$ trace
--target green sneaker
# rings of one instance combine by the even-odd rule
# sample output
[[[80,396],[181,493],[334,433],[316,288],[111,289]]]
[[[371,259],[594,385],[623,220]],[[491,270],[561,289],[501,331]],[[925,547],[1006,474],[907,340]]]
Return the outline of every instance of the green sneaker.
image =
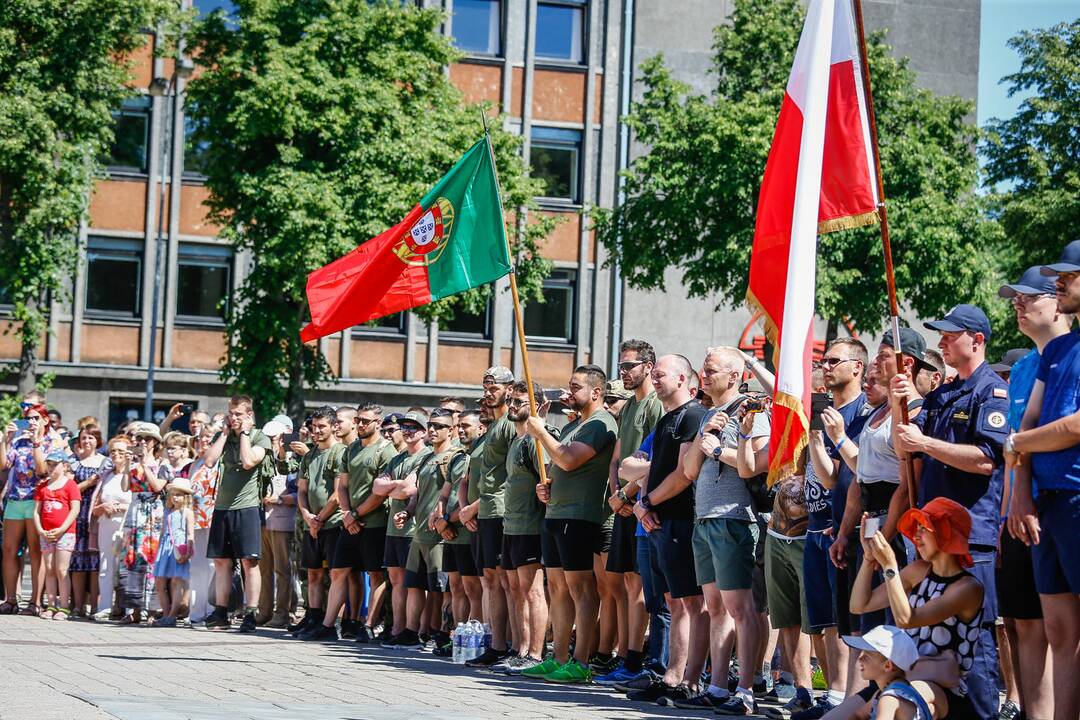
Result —
[[[825,690],[828,688],[822,668],[819,666],[815,666],[812,671],[812,688],[815,690]]]
[[[553,655],[548,655],[542,662],[532,667],[522,671],[521,675],[526,678],[541,679],[560,668],[560,664],[554,659]]]
[[[544,680],[548,682],[568,684],[591,683],[593,674],[589,667],[571,658],[566,664],[554,671],[544,676]]]

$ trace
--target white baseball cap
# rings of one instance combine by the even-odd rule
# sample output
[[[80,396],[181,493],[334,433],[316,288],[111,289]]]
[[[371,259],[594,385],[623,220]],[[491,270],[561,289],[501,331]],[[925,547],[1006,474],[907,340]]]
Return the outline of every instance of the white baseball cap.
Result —
[[[909,671],[919,658],[919,654],[914,641],[905,631],[894,626],[886,625],[879,625],[860,636],[842,636],[843,641],[851,648],[879,653],[905,672]]]
[[[277,415],[265,424],[262,429],[262,432],[269,437],[275,437],[282,434],[293,432],[293,424],[291,419],[285,415]]]

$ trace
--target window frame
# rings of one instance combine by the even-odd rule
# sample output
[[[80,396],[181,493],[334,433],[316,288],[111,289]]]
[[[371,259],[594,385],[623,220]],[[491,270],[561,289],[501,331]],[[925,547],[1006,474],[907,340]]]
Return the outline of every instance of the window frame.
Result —
[[[146,122],[143,142],[144,154],[143,168],[127,165],[112,165],[112,144],[106,151],[106,156],[101,160],[109,176],[148,177],[149,172],[154,113],[153,98],[146,94],[139,94],[124,100],[120,108],[111,113],[114,133],[113,144],[116,142],[115,129],[120,117],[144,117]],[[136,102],[141,104],[141,107],[134,107]]]
[[[483,311],[483,319],[484,329],[480,332],[470,332],[447,329],[440,322],[439,333],[439,342],[444,341],[469,343],[473,342],[486,343],[491,341],[493,337],[493,299],[489,296]],[[461,308],[455,310],[456,314],[461,313]]]
[[[174,324],[181,325],[223,327],[232,300],[234,265],[235,258],[232,248],[217,244],[187,243],[179,243],[177,250],[176,273],[176,286],[173,290],[174,306]],[[182,265],[219,268],[224,268],[226,273],[225,305],[220,316],[207,316],[182,314],[179,310],[180,305],[179,296],[181,290],[180,279],[180,269]]]
[[[379,340],[377,339],[394,340],[399,339],[404,340],[406,336],[406,316],[408,310],[397,313],[399,321],[397,328],[378,326],[356,325],[351,328],[351,337],[358,339]]]
[[[564,267],[555,267],[550,275],[544,279],[542,287],[546,298],[547,290],[568,290],[570,294],[566,319],[568,326],[568,331],[565,336],[532,335],[526,330],[526,338],[527,342],[539,345],[564,347],[576,345],[578,329],[577,325],[578,295],[578,273],[576,268]],[[538,307],[542,309],[547,307],[547,303],[529,303],[523,310],[523,323],[530,308]]]
[[[581,186],[584,138],[584,130],[578,129],[560,128],[534,125],[531,129],[529,166],[532,167],[532,153],[535,148],[554,150],[568,150],[572,152],[573,156],[571,167],[570,190],[570,197],[563,197],[547,195],[540,195],[535,199],[543,205],[565,206],[581,206],[582,202],[583,190]],[[574,141],[559,139],[559,133],[575,133],[577,137]],[[547,133],[547,138],[543,137]]]
[[[465,54],[466,58],[484,59],[491,60],[504,58],[506,53],[505,33],[506,13],[506,2],[502,0],[486,0],[497,4],[498,17],[496,43],[496,49],[494,53],[482,52],[459,47],[456,42],[456,37],[453,32],[455,23],[451,22],[451,32],[449,36],[455,49]]]
[[[145,255],[145,249],[142,241],[96,236],[90,236],[86,246],[86,264],[81,301],[85,318],[93,320],[122,320],[141,323],[144,286],[143,280]],[[133,262],[136,266],[134,307],[133,312],[96,308],[89,306],[89,297],[91,289],[91,264],[98,259],[107,260]]]
[[[543,55],[538,53],[534,44],[534,60],[539,65],[555,66],[575,68],[582,68],[588,65],[590,48],[589,37],[589,0],[538,0],[537,7],[537,31],[541,30],[539,24],[540,5],[570,7],[581,11],[581,59],[577,60],[568,58]]]

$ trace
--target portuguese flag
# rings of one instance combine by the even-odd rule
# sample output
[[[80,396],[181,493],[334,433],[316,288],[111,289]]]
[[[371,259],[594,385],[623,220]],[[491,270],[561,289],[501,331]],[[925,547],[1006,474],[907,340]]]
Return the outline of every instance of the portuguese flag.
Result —
[[[309,274],[306,292],[312,320],[301,332],[301,341],[308,342],[353,326],[431,302],[498,279],[511,271],[500,198],[492,159],[486,137],[474,144],[446,175],[421,200],[402,221],[337,260]]]

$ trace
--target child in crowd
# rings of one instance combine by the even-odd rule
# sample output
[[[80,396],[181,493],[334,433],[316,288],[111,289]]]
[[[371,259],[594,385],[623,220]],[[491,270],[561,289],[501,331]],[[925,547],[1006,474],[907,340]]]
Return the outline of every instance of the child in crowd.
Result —
[[[187,605],[186,598],[190,576],[190,566],[189,561],[194,553],[194,534],[195,524],[192,503],[193,488],[187,478],[176,478],[166,488],[166,499],[162,533],[154,568],[155,585],[163,615],[154,625],[174,628],[181,612]]]
[[[73,459],[61,450],[53,450],[47,457],[48,475],[46,480],[34,490],[34,514],[33,519],[39,538],[45,575],[46,596],[52,601],[38,615],[44,619],[67,620],[70,613],[70,584],[68,578],[69,564],[76,540],[75,520],[79,513],[81,496],[72,468]]]
[[[929,720],[944,716],[944,693],[933,684],[924,682],[909,682],[905,674],[912,669],[919,656],[914,640],[904,631],[894,626],[880,625],[859,636],[844,636],[843,640],[849,647],[862,651],[857,661],[863,679],[880,688],[872,697],[870,715],[871,720]],[[935,708],[943,708],[935,715]]]

